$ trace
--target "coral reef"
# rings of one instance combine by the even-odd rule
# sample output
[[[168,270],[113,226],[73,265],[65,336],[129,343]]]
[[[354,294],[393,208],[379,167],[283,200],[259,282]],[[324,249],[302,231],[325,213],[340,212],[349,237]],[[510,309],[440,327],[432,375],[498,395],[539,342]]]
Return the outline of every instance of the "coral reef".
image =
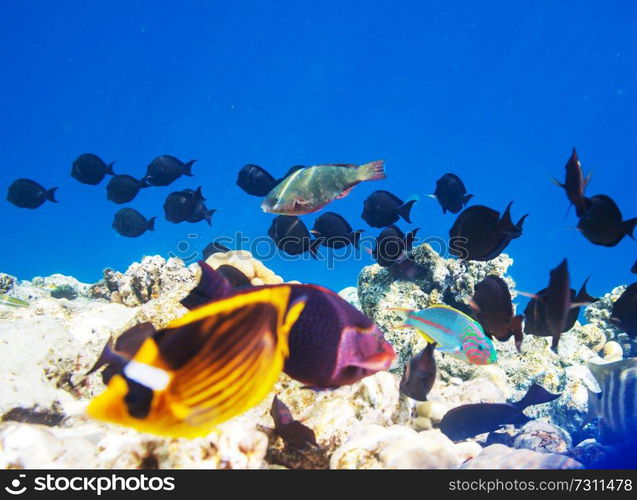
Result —
[[[506,272],[513,261],[505,254],[488,263],[464,263],[438,256],[427,244],[414,249],[417,271],[414,281],[398,279],[376,264],[362,269],[357,287],[348,287],[339,294],[374,319],[394,344],[401,358],[391,372],[380,372],[353,385],[316,393],[283,375],[263,403],[224,424],[207,437],[190,440],[161,438],[93,420],[83,413],[89,399],[104,389],[100,374],[86,375],[110,335],[115,337],[137,323],[150,320],[158,329],[186,312],[179,302],[197,282],[200,271],[196,264],[185,266],[181,259],[152,256],[130,266],[124,274],[107,268],[101,281],[90,286],[62,274],[25,281],[0,273],[0,291],[30,303],[23,309],[0,304],[0,341],[11,354],[0,367],[3,383],[0,387],[0,467],[11,468],[452,468],[576,468],[593,465],[611,451],[593,440],[594,426],[582,427],[587,407],[587,388],[596,385],[583,363],[591,359],[601,362],[618,359],[626,348],[625,338],[609,321],[611,306],[623,289],[619,288],[585,310],[590,323],[579,325],[563,335],[558,354],[552,353],[546,338],[525,337],[520,355],[511,341],[497,344],[498,363],[476,367],[437,352],[438,376],[427,402],[416,402],[400,394],[398,387],[404,359],[425,345],[416,331],[396,329],[397,318],[391,307],[421,308],[440,301],[467,310],[464,299],[472,294],[475,283],[488,274],[502,275],[513,291],[515,284]],[[534,381],[562,395],[558,401],[528,408],[525,413],[534,420],[518,429],[509,427],[456,444],[436,429],[447,410],[465,403],[517,401]],[[295,449],[274,434],[269,409],[275,394],[289,407],[294,417],[315,431],[318,447]],[[255,284],[280,283],[284,280],[246,252],[236,251],[210,256],[210,266],[231,265],[242,271]]]

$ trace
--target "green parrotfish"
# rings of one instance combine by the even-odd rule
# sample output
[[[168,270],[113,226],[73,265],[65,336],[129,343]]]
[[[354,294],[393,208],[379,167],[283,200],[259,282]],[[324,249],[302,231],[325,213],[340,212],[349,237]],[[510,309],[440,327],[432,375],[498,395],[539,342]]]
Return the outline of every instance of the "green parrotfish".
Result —
[[[294,171],[273,188],[262,202],[261,207],[264,212],[286,215],[301,215],[316,212],[332,201],[345,197],[350,193],[354,186],[363,181],[378,180],[386,178],[384,167],[384,161],[380,160],[361,165],[345,164],[335,164],[321,165],[304,168]]]

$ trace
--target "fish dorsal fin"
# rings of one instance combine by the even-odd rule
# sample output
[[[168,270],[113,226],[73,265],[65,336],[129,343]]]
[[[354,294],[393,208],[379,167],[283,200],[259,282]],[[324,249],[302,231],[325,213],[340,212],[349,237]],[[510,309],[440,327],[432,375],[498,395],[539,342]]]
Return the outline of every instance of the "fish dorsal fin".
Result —
[[[518,227],[514,225],[511,218],[511,214],[510,210],[513,202],[510,202],[507,206],[504,212],[500,218],[497,223],[497,227],[500,232],[509,233],[513,233],[518,231]]]
[[[360,166],[356,164],[342,163],[328,163],[330,164],[325,164],[325,166],[342,167],[347,168],[357,168]]]
[[[512,404],[521,410],[522,410],[530,406],[549,402],[559,398],[561,393],[557,394],[551,393],[541,386],[537,384],[533,384],[529,389],[524,397],[519,401]]]
[[[600,299],[588,294],[586,287],[590,277],[589,275],[584,281],[580,290],[574,299],[574,303],[581,304],[586,304],[596,302]]]
[[[230,282],[220,273],[216,271],[210,266],[203,261],[200,261],[201,273],[200,281],[197,285],[185,298],[181,300],[181,304],[188,309],[193,309],[211,301],[230,295],[234,290]]]

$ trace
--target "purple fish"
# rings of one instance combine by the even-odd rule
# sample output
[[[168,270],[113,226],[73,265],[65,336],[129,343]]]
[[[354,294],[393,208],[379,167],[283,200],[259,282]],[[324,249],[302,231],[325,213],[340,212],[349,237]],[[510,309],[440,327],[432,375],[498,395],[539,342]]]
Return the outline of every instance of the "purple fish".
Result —
[[[266,287],[289,286],[292,290],[290,303],[305,296],[306,306],[289,333],[289,356],[285,363],[284,372],[291,377],[313,388],[334,388],[355,383],[363,378],[390,367],[396,356],[392,346],[384,337],[383,332],[366,316],[335,293],[318,285],[287,284],[283,285],[265,285]],[[201,281],[189,296],[181,302],[187,307],[195,307],[227,295],[240,294],[241,290],[233,289],[224,277],[204,263],[200,262],[202,270]]]

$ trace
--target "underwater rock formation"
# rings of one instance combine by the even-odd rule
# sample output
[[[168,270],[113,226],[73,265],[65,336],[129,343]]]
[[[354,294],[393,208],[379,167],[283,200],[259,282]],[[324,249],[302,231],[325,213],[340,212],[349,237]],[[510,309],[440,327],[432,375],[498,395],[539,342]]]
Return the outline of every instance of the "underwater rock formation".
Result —
[[[451,407],[469,403],[496,402],[519,399],[534,382],[553,392],[562,392],[561,398],[553,402],[528,409],[526,413],[534,418],[547,416],[551,423],[563,428],[579,440],[594,435],[594,425],[583,429],[587,408],[587,370],[576,369],[586,362],[604,356],[606,362],[618,358],[617,348],[607,340],[624,337],[609,321],[612,303],[608,294],[603,300],[586,308],[586,315],[591,323],[584,325],[578,323],[568,332],[562,334],[557,354],[551,351],[547,338],[525,335],[520,352],[516,350],[512,339],[505,342],[494,341],[498,359],[494,365],[472,365],[439,352],[435,353],[439,378],[431,392],[440,396]],[[470,314],[470,309],[464,301],[473,295],[475,285],[487,275],[501,276],[509,286],[514,302],[516,297],[515,283],[507,273],[514,260],[504,253],[490,262],[462,262],[440,256],[426,243],[412,250],[417,272],[412,280],[402,279],[376,264],[362,268],[358,280],[358,295],[363,311],[373,319],[385,333],[385,337],[393,344],[399,358],[392,370],[401,374],[405,361],[425,347],[425,340],[417,331],[407,328],[397,328],[401,323],[399,314],[393,308],[422,309],[438,303],[444,303]],[[609,295],[616,300],[623,290],[620,286]]]
[[[546,338],[526,336],[519,354],[512,341],[494,343],[499,354],[496,365],[474,366],[436,351],[439,375],[425,402],[416,402],[399,393],[401,362],[390,372],[379,372],[355,384],[330,391],[312,391],[282,374],[270,395],[256,407],[223,424],[209,436],[190,440],[162,438],[93,420],[84,414],[88,400],[105,388],[98,373],[85,377],[110,335],[115,337],[140,322],[151,321],[158,329],[187,311],[179,302],[196,285],[200,271],[196,264],[186,266],[180,259],[151,256],[131,265],[125,273],[106,269],[102,281],[90,286],[62,274],[25,281],[0,273],[1,292],[29,303],[27,308],[0,304],[0,341],[11,353],[0,367],[3,383],[0,387],[0,468],[385,468],[577,468],[594,463],[609,452],[594,440],[580,441],[595,434],[595,426],[582,427],[587,408],[587,389],[592,381],[583,364],[590,359],[615,360],[621,353],[622,334],[608,321],[613,302],[623,290],[619,288],[585,310],[590,322],[563,334],[558,354],[553,353]],[[368,313],[387,334],[403,360],[425,344],[418,332],[394,329],[397,319],[390,307],[422,307],[442,301],[466,309],[462,299],[472,294],[474,285],[488,274],[502,275],[512,290],[515,284],[506,273],[513,260],[504,254],[493,261],[463,263],[439,256],[425,244],[415,249],[417,272],[414,281],[397,279],[377,264],[362,269],[358,288],[347,287],[339,295]],[[517,401],[534,381],[563,396],[553,402],[528,408],[525,412],[533,420],[517,430],[509,427],[459,443],[452,442],[436,428],[448,410],[465,403]],[[289,407],[293,416],[315,432],[318,447],[296,450],[274,434],[270,408],[275,393]],[[255,284],[284,282],[282,278],[245,252],[228,252],[207,260],[213,267],[226,264],[241,270]],[[54,290],[67,290],[66,298],[55,298]]]

